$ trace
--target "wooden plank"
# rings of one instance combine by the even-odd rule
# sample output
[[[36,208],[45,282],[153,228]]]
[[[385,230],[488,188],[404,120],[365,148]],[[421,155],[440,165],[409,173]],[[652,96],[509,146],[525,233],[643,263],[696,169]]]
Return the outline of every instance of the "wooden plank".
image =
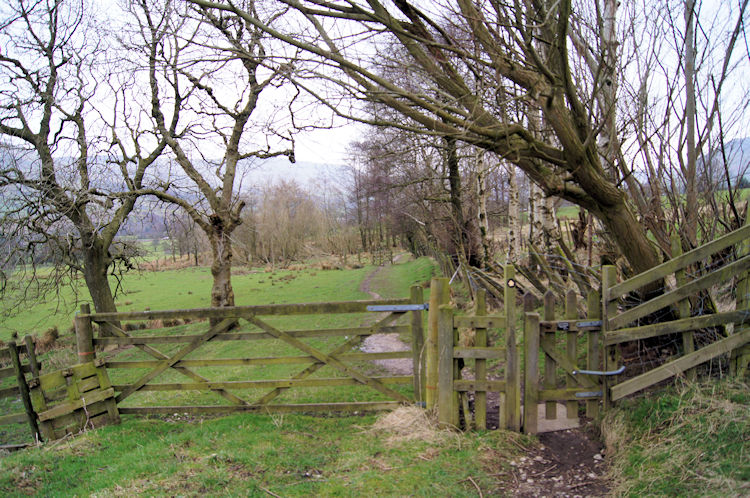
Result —
[[[94,428],[90,422],[94,419],[107,411],[106,400],[91,403],[86,405],[84,411],[83,407],[50,419],[56,433],[63,432],[71,432],[75,433],[87,428],[89,429]]]
[[[439,354],[437,365],[438,382],[437,397],[438,420],[441,426],[445,427],[452,426],[456,428],[457,424],[453,414],[459,408],[453,404],[455,400],[453,387],[454,377],[454,363],[453,352],[454,344],[453,311],[450,305],[445,304],[440,306],[439,310],[437,343]]]
[[[552,390],[557,388],[557,383],[556,379],[557,373],[557,367],[552,355],[548,352],[554,351],[556,347],[556,331],[554,328],[542,333],[540,341],[540,346],[544,353],[544,366],[543,389],[548,390]],[[555,294],[551,291],[547,291],[544,296],[544,321],[555,321]],[[557,403],[549,402],[545,404],[545,418],[548,420],[553,420],[557,418]]]
[[[456,328],[482,328],[486,329],[499,328],[504,328],[506,324],[506,318],[502,315],[492,315],[488,316],[454,316],[453,321],[453,326]]]
[[[505,374],[506,388],[505,392],[506,396],[506,423],[509,430],[520,432],[521,428],[521,369],[516,340],[515,320],[516,316],[516,286],[508,284],[515,281],[515,271],[513,265],[505,264],[504,269],[505,288],[504,293],[504,311],[506,319],[505,327],[506,333],[506,367]]]
[[[236,366],[259,366],[289,364],[303,364],[319,361],[311,356],[290,356],[288,357],[233,358],[223,359],[197,360],[182,360],[174,366],[179,367],[213,367]],[[337,355],[343,361],[370,361],[388,359],[412,358],[412,351],[392,351],[394,352],[370,353],[349,353]],[[139,360],[137,361],[108,361],[104,364],[109,369],[155,368],[163,364],[166,360]]]
[[[639,391],[691,368],[728,352],[735,348],[750,342],[750,329],[748,329],[715,342],[692,353],[658,367],[650,371],[611,387],[611,397],[613,401]]]
[[[412,367],[415,399],[424,402],[425,400],[424,392],[425,380],[425,362],[424,347],[425,341],[423,325],[423,310],[415,310],[410,312]],[[422,287],[414,285],[410,289],[410,300],[412,304],[424,304],[424,295]]]
[[[83,380],[78,381],[78,389],[81,394],[85,393],[92,390],[100,388],[99,381],[98,377],[94,376],[86,379],[81,379]]]
[[[93,328],[90,313],[90,307],[88,303],[81,304],[80,311],[75,318],[75,327],[77,350],[78,357],[80,362],[85,362],[92,361],[95,357],[95,352],[93,338]]]
[[[259,389],[282,388],[317,387],[331,387],[361,385],[362,383],[352,378],[319,378],[239,381],[221,381],[181,383],[147,384],[138,391],[175,391],[225,389]],[[374,377],[372,378],[385,385],[400,385],[412,383],[412,376],[396,376],[394,377]],[[129,385],[112,385],[117,392],[126,389]]]
[[[566,333],[566,355],[568,360],[572,363],[577,363],[577,330],[571,327]],[[577,297],[575,292],[571,289],[566,293],[565,312],[565,320],[574,321],[578,318],[577,303]],[[578,403],[574,401],[568,401],[566,404],[566,417],[570,419],[578,417]],[[567,388],[571,388],[575,386],[576,382],[571,375],[567,375],[565,379]]]
[[[747,311],[732,311],[708,315],[698,316],[667,322],[628,328],[620,329],[616,331],[604,333],[604,344],[608,346],[616,344],[665,335],[678,333],[689,330],[696,330],[723,325],[723,324],[734,323],[738,324],[748,320],[748,315]]]
[[[145,321],[183,318],[200,319],[215,319],[244,318],[261,315],[291,315],[324,314],[368,313],[367,306],[376,305],[387,305],[410,304],[409,299],[392,299],[364,300],[332,303],[328,302],[296,304],[280,304],[213,308],[203,308],[172,310],[132,312],[98,313],[82,316],[89,316],[95,322],[128,321]]]
[[[345,353],[358,346],[362,343],[364,336],[354,336],[349,339],[329,353],[330,356],[338,358],[341,354]],[[301,379],[311,375],[323,367],[325,363],[319,361],[311,365],[291,377],[293,379]],[[252,404],[267,404],[284,392],[286,388],[275,388],[254,402]],[[402,316],[404,313],[391,313],[374,324],[373,328],[381,327],[390,323]]]
[[[641,288],[650,283],[662,279],[678,270],[703,259],[715,253],[749,238],[750,238],[750,226],[746,225],[741,228],[695,249],[683,254],[634,277],[610,288],[610,295],[614,299]]]
[[[109,389],[96,391],[87,394],[84,398],[54,406],[54,407],[46,411],[39,413],[38,416],[40,421],[47,421],[67,414],[73,411],[106,399],[114,397],[114,389],[110,388]]]
[[[601,353],[601,347],[602,333],[598,330],[589,330],[587,333],[587,361],[586,365],[588,370],[602,370]],[[600,295],[595,291],[591,291],[587,297],[587,318],[592,321],[601,319]],[[599,415],[599,400],[594,399],[586,401],[586,416],[592,419],[597,419]]]
[[[0,379],[16,376],[15,370],[12,366],[6,368],[0,369]],[[22,364],[21,367],[24,373],[33,373],[32,367],[28,364]]]
[[[11,414],[0,416],[0,425],[5,425],[19,423],[24,423],[28,421],[28,415],[24,412],[22,413]]]
[[[445,278],[433,278],[431,281],[431,286],[428,317],[428,332],[425,345],[426,357],[426,366],[425,394],[426,408],[429,410],[434,409],[437,404],[438,398],[438,386],[439,380],[438,367],[440,354],[438,348],[438,344],[440,311],[440,307],[449,303],[450,299],[449,279]]]
[[[156,368],[140,378],[127,389],[123,391],[117,396],[116,401],[121,402],[144,385],[155,378],[190,353],[207,342],[218,333],[225,330],[234,325],[235,320],[231,319],[225,319],[211,328],[203,334],[181,349],[171,357],[168,360],[166,364]]]
[[[11,387],[0,389],[0,399],[11,397],[17,397],[20,395],[20,391],[17,385]]]
[[[537,407],[538,403],[539,381],[539,344],[540,338],[539,319],[539,315],[535,313],[526,313],[524,324],[524,359],[525,357],[524,418],[523,429],[525,434],[536,434],[538,431],[538,412]]]
[[[618,315],[609,321],[610,330],[618,329],[636,320],[677,302],[699,291],[725,281],[740,273],[750,269],[750,256],[746,256],[736,261],[708,274],[694,280],[687,284],[641,304]]]
[[[406,334],[412,332],[409,325],[394,326],[377,328],[373,327],[364,327],[310,330],[291,330],[286,332],[296,338],[311,338],[334,337],[360,335],[367,336],[379,333],[387,334],[391,333]],[[191,334],[189,335],[163,336],[147,336],[133,337],[129,336],[103,337],[94,339],[94,345],[137,345],[187,343],[191,342],[201,335]],[[245,333],[227,333],[217,334],[211,342],[226,341],[269,340],[275,338],[270,334],[263,332],[249,332]]]
[[[476,359],[482,360],[493,359],[500,359],[505,358],[507,352],[505,348],[495,347],[480,347],[476,346],[474,347],[455,347],[453,353],[453,358]]]
[[[245,317],[247,321],[273,335],[300,350],[312,356],[347,375],[356,379],[362,383],[396,400],[401,401],[406,403],[410,402],[409,398],[389,388],[383,384],[364,374],[358,370],[343,363],[335,357],[328,355],[309,345],[262,321],[256,317]]]
[[[62,387],[67,387],[68,383],[67,378],[72,375],[72,370],[68,369],[57,371],[46,374],[39,377],[39,386],[46,392],[50,392]]]
[[[26,354],[28,362],[28,365],[31,371],[33,377],[40,377],[40,370],[41,366],[37,359],[36,355],[35,346],[33,339],[31,335],[27,335],[24,337],[24,341],[26,348]]]
[[[477,430],[486,430],[487,395],[486,389],[477,391],[475,386],[475,395],[474,418],[475,426]],[[478,383],[484,383],[487,379],[487,363],[485,358],[479,358],[475,356],[475,378]],[[483,289],[478,289],[476,295],[476,313],[477,317],[485,317],[487,314],[486,299],[486,291]],[[475,345],[477,349],[487,349],[487,329],[482,327],[475,328]],[[456,358],[458,348],[454,348],[454,358]],[[454,380],[454,389],[456,389],[456,385]]]
[[[610,322],[617,312],[617,303],[616,298],[612,294],[611,289],[615,286],[617,278],[617,270],[615,266],[611,265],[603,265],[602,270],[602,332],[605,336],[612,328]],[[612,360],[617,358],[617,352],[615,346],[604,346],[602,364],[604,370],[613,370],[617,368],[616,362]],[[603,397],[603,407],[605,411],[612,405],[609,396],[609,386],[615,381],[606,376],[601,378]]]
[[[454,391],[465,392],[495,392],[504,391],[506,384],[504,380],[486,380],[454,379],[453,384]]]
[[[10,354],[13,367],[16,372],[19,391],[27,417],[28,422],[32,433],[32,438],[36,438],[40,433],[30,396],[29,388],[26,382],[25,376],[21,367],[21,364],[18,352],[18,346],[12,341],[8,346],[8,350]]]
[[[307,413],[336,412],[362,412],[392,410],[399,407],[402,403],[391,401],[383,402],[361,402],[288,404],[272,405],[273,404],[255,405],[198,406],[165,406],[143,407],[121,407],[119,412],[123,415],[171,415],[177,413],[182,413],[198,415],[215,415],[235,413],[266,413],[270,414],[281,413]]]

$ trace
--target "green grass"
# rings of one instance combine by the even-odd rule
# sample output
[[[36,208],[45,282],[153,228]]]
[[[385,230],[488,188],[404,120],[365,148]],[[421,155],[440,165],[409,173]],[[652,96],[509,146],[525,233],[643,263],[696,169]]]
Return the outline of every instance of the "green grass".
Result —
[[[281,496],[477,496],[470,477],[487,493],[498,490],[509,472],[508,461],[520,452],[518,445],[529,440],[520,435],[499,431],[460,435],[433,431],[430,437],[405,440],[372,426],[375,416],[335,417],[237,415],[217,419],[182,421],[126,418],[123,424],[88,432],[52,448],[31,449],[0,459],[0,493],[6,496],[33,494],[42,496],[119,495],[177,496],[181,495],[268,496],[270,492]]]
[[[660,395],[627,401],[605,418],[602,429],[606,439],[615,483],[614,494],[620,496],[734,496],[747,495],[750,477],[750,385],[724,380],[705,384],[689,384]]]

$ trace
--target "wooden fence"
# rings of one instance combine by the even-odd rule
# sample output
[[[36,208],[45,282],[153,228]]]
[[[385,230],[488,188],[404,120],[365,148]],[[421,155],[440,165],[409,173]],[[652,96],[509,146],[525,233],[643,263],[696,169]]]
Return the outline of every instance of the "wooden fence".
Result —
[[[617,400],[684,372],[694,378],[695,367],[727,353],[732,353],[732,372],[744,375],[750,356],[745,346],[750,340],[750,238],[750,224],[705,245],[675,257],[669,261],[623,282],[616,284],[616,269],[611,266],[603,267],[602,288],[603,325],[606,369],[612,370],[621,363],[618,346],[626,343],[681,333],[681,354],[659,366],[623,381],[608,378],[605,387],[606,403]],[[724,292],[735,292],[735,309],[730,311],[706,310],[711,288],[724,287]],[[618,304],[630,294],[650,286],[659,287],[667,285],[672,278],[675,284],[656,297],[640,302],[635,306],[626,309]],[[694,331],[713,327],[720,329],[724,337],[697,349]],[[671,311],[675,319],[651,324],[639,323],[651,315],[664,310]],[[717,257],[731,261],[715,269],[714,262]],[[676,240],[672,245],[677,254],[681,253],[679,244]]]
[[[9,361],[11,366],[4,368],[0,368],[0,380],[13,378],[12,386],[0,388],[0,400],[20,400],[24,408],[22,412],[4,414],[0,416],[0,426],[11,424],[28,423],[31,431],[31,441],[36,440],[40,435],[35,414],[31,402],[28,383],[27,374],[31,374],[34,378],[39,377],[41,366],[36,357],[33,337],[26,335],[23,345],[18,345],[13,341],[0,351],[0,362],[5,363]]]
[[[127,360],[107,359],[105,364],[111,375],[120,414],[210,414],[240,412],[284,413],[295,412],[347,412],[390,409],[402,403],[412,403],[423,398],[423,346],[422,315],[424,307],[422,288],[412,287],[411,298],[330,303],[281,304],[224,308],[91,314],[85,305],[76,318],[79,355],[87,361],[94,359],[96,346],[136,347],[152,358],[147,360]],[[365,386],[385,400],[300,403],[272,403],[282,394],[298,388],[353,386]],[[270,322],[277,317],[372,313],[384,312],[373,325],[323,329],[285,330]],[[225,341],[271,341],[291,347],[296,355],[265,357],[205,358],[200,356],[201,348]],[[215,393],[230,403],[203,405],[149,406],[123,403],[135,394],[150,391],[199,391]],[[256,367],[301,364],[303,368],[287,378],[270,379],[212,380],[199,371],[241,366]],[[198,334],[146,334],[142,331],[126,332],[124,323],[160,320],[164,323],[177,320],[210,320],[215,324]],[[381,333],[397,333],[411,336],[411,350],[370,353],[359,351],[359,347],[368,336]],[[396,375],[374,376],[360,366],[372,361],[411,357],[414,375]],[[168,371],[187,377],[187,382],[153,383]],[[126,382],[119,382],[117,372],[140,368],[144,373]],[[323,345],[313,345],[311,339],[335,339],[341,341],[326,352]],[[246,399],[237,392],[247,390],[266,390],[263,394],[253,399]],[[326,366],[336,377],[315,377],[315,373]],[[241,321],[251,325],[250,330],[237,331],[235,326]],[[413,385],[413,395],[398,389],[396,385]],[[395,320],[410,314],[405,324],[394,325]],[[94,324],[98,324],[99,336],[94,338]],[[165,353],[165,347],[177,348]]]

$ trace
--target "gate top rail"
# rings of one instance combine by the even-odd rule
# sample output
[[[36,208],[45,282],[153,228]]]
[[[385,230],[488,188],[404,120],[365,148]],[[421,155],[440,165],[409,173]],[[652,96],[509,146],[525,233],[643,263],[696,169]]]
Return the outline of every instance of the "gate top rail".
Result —
[[[750,238],[750,225],[746,225],[715,240],[681,255],[620,283],[610,288],[609,296],[611,300],[617,299],[623,295],[643,287],[655,281],[659,280],[717,252]]]
[[[181,318],[239,318],[258,315],[297,315],[335,313],[339,314],[367,312],[368,306],[381,305],[397,305],[412,304],[409,298],[394,299],[366,300],[329,303],[328,302],[293,304],[278,304],[243,306],[216,308],[200,308],[176,310],[143,311],[135,312],[115,312],[84,314],[79,314],[78,317],[89,318],[95,322],[100,322],[126,320],[151,320]]]

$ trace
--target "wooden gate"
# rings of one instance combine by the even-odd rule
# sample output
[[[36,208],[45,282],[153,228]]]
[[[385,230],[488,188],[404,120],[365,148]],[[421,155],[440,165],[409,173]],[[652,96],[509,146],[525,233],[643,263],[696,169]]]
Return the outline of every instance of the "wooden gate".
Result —
[[[27,335],[24,339],[24,344],[18,346],[13,340],[4,348],[0,349],[0,362],[4,363],[8,362],[11,365],[0,369],[0,407],[4,408],[3,413],[0,417],[0,426],[15,424],[28,423],[31,433],[31,440],[36,441],[41,436],[31,402],[28,383],[26,375],[30,373],[33,378],[39,377],[41,366],[35,355],[35,347],[32,336]],[[19,399],[24,408],[23,412],[14,412],[12,407]],[[11,449],[25,446],[25,444],[3,445]]]
[[[505,268],[504,315],[487,315],[484,290],[477,291],[477,308],[473,316],[455,316],[454,309],[449,303],[449,295],[446,291],[448,283],[447,279],[434,279],[431,291],[430,314],[430,324],[435,323],[436,327],[431,326],[428,341],[427,389],[428,399],[427,407],[431,407],[429,395],[431,386],[437,387],[436,403],[440,424],[459,427],[462,412],[466,427],[486,428],[488,405],[488,392],[499,392],[498,416],[499,427],[519,431],[521,426],[520,393],[520,365],[515,332],[515,303],[516,293],[514,268],[508,264]],[[502,362],[503,377],[492,379],[488,374],[488,362]],[[474,345],[461,345],[459,330],[473,330]],[[499,345],[493,346],[488,343],[488,331],[492,329],[502,330]],[[430,344],[433,340],[436,344],[434,368],[430,357]],[[469,368],[473,366],[472,374],[463,379],[462,364]],[[474,393],[474,414],[469,408],[469,393]],[[501,365],[493,365],[498,372]]]
[[[618,284],[616,280],[616,269],[611,266],[603,268],[602,296],[604,315],[603,323],[606,369],[613,370],[622,363],[617,346],[627,343],[674,334],[681,335],[680,351],[661,365],[620,382],[609,381],[604,394],[608,396],[604,403],[617,400],[684,372],[690,377],[695,377],[695,367],[726,353],[732,353],[731,367],[737,373],[744,373],[750,358],[747,349],[742,349],[750,340],[750,224],[744,227],[682,255],[678,239],[673,240],[674,259]],[[620,305],[631,294],[643,288],[666,286],[665,292],[629,308]],[[707,299],[712,288],[716,296],[726,293],[730,297],[735,294],[733,311],[716,312],[707,305],[714,300]],[[719,328],[723,337],[707,343],[696,344],[694,331],[712,327]],[[672,313],[675,319],[652,324],[641,324],[640,320],[655,313]]]
[[[421,397],[422,310],[424,306],[421,288],[414,287],[410,298],[386,300],[330,303],[284,304],[224,308],[91,314],[84,307],[78,317],[79,355],[88,358],[94,355],[95,346],[133,347],[148,355],[148,359],[109,357],[106,361],[121,414],[222,414],[234,412],[262,412],[266,413],[360,411],[389,409],[404,403],[412,403]],[[304,315],[311,322],[321,316],[370,313],[384,308],[389,310],[372,325],[321,329],[316,328],[285,330],[283,317]],[[302,403],[273,403],[279,397],[304,388],[306,398],[311,388],[329,388],[343,386],[365,386],[370,393],[356,395],[368,401],[352,400],[332,402],[326,399]],[[225,402],[216,405],[216,397],[199,396],[196,403],[152,406],[153,399],[144,404],[132,400],[133,395],[154,392],[186,391],[215,394]],[[384,333],[396,333],[412,337],[411,350],[368,353],[357,349],[367,337]],[[372,368],[371,360],[410,358],[416,375],[377,375],[367,371]],[[277,356],[251,356],[224,358],[217,351],[247,350],[258,341],[272,341],[274,347],[285,353]],[[214,324],[201,333],[187,335],[174,323],[178,320],[211,320]],[[252,378],[257,374],[294,364],[304,365],[301,369],[281,378]],[[134,327],[123,323],[157,321],[171,328],[135,332],[124,330]],[[236,380],[240,373],[234,368],[229,378],[220,372],[227,367],[240,367],[242,374],[250,378]],[[188,382],[153,383],[165,377],[188,377]],[[249,390],[266,391],[251,398],[241,393]],[[92,323],[99,324],[100,335],[94,339]],[[412,316],[404,324],[394,323],[407,314]],[[330,376],[320,377],[321,369],[330,372]],[[397,386],[413,385],[413,392]]]

